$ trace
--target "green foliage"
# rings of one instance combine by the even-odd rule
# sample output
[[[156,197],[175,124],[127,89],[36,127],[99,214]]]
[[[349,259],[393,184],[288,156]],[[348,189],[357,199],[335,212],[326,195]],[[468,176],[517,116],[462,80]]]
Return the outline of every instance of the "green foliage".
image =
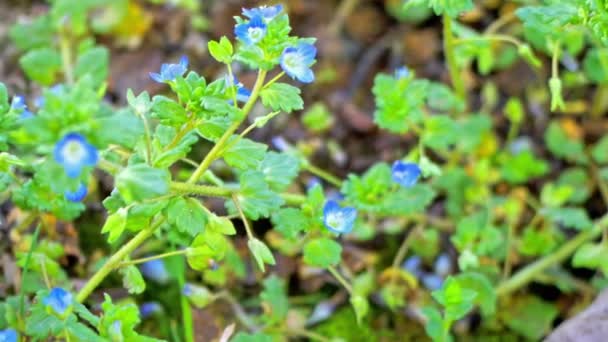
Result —
[[[306,264],[317,267],[324,268],[331,266],[335,266],[341,260],[342,246],[330,238],[316,238],[306,243],[303,250],[303,259]]]
[[[169,190],[169,181],[170,177],[167,170],[157,169],[144,164],[135,164],[124,169],[121,173],[116,176],[116,187],[124,200],[128,203],[149,199],[167,194]]]
[[[285,83],[280,83],[276,82],[261,91],[260,96],[263,104],[275,111],[280,110],[289,113],[295,110],[299,110],[303,109],[303,101],[300,95],[300,89]]]

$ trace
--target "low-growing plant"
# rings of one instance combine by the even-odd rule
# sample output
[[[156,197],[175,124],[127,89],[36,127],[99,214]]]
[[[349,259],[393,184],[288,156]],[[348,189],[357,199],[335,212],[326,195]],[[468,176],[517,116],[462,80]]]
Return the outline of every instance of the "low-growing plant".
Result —
[[[474,68],[481,76],[509,67],[519,56],[537,72],[547,56],[551,72],[546,84],[550,110],[567,113],[575,104],[566,91],[592,84],[598,87],[589,116],[598,117],[606,111],[605,95],[606,5],[600,1],[551,1],[523,6],[480,33],[458,21],[458,16],[474,7],[473,1],[414,0],[389,6],[397,19],[420,22],[432,12],[442,17],[445,62],[452,86],[422,78],[406,66],[376,74],[371,91],[375,100],[374,123],[389,134],[408,135],[415,142],[407,152],[395,149],[396,160],[378,161],[361,174],[351,173],[343,180],[312,163],[305,149],[276,137],[275,148],[250,138],[250,133],[269,124],[276,117],[307,109],[302,122],[318,135],[341,123],[322,102],[306,108],[299,89],[315,82],[316,39],[293,36],[286,9],[281,5],[243,9],[234,26],[235,42],[225,36],[208,42],[208,52],[226,71],[214,81],[191,70],[188,57],[166,63],[149,77],[165,87],[166,96],[128,90],[126,107],[115,107],[105,99],[110,60],[108,50],[93,40],[101,24],[91,19],[90,12],[113,9],[103,0],[54,0],[47,13],[28,23],[15,25],[9,34],[23,55],[18,62],[41,96],[27,99],[0,86],[0,190],[3,201],[21,213],[11,229],[10,246],[20,273],[0,305],[0,341],[63,339],[70,341],[131,341],[165,339],[194,341],[193,307],[205,308],[217,301],[228,301],[239,324],[233,341],[268,341],[298,337],[324,341],[329,337],[350,340],[400,338],[385,329],[377,332],[365,327],[379,311],[400,317],[404,308],[434,341],[452,341],[453,327],[476,315],[482,316],[478,337],[513,334],[537,340],[546,334],[559,310],[531,293],[513,295],[532,282],[554,284],[567,293],[589,290],[560,264],[572,255],[572,266],[600,270],[593,278],[600,289],[608,269],[606,241],[593,242],[607,230],[607,216],[590,215],[585,206],[597,190],[608,204],[608,137],[587,145],[571,119],[553,119],[544,134],[548,154],[522,137],[527,113],[524,100],[515,96],[499,103],[509,130],[501,135],[491,115],[499,102],[490,85],[484,88],[481,107],[475,109],[465,76]],[[314,297],[314,310],[291,299],[287,281],[272,272],[279,255],[301,260],[306,271],[327,272],[346,294],[352,311],[336,313],[335,326],[350,325],[352,329],[333,329],[328,318],[335,305]],[[60,263],[66,252],[55,226],[77,220],[83,236],[106,237],[105,256],[93,256],[73,275]],[[249,264],[256,266],[261,290],[250,310],[244,310],[229,284],[244,279]],[[387,248],[374,257],[354,256],[362,266],[349,268],[344,245],[368,241],[383,235]],[[173,326],[160,326],[152,338],[135,331],[140,322],[171,309]],[[583,70],[560,72],[558,63],[563,55],[575,56],[585,50]],[[91,229],[86,210],[101,202],[107,215],[100,226]],[[258,73],[251,89],[238,81],[234,66],[239,64]],[[128,295],[117,296],[102,289],[120,279]],[[496,33],[519,18],[523,24],[513,35]],[[241,227],[249,254],[240,253],[235,236]],[[555,178],[551,161],[570,166]],[[264,236],[254,223],[273,226]],[[305,175],[314,175],[317,179],[300,188]],[[225,337],[236,330],[226,321]],[[113,184],[109,196],[99,184]]]

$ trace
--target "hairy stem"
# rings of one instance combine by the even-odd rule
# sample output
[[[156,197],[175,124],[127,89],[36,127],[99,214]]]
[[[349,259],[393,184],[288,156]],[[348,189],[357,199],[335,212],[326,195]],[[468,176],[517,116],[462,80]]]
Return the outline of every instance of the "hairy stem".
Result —
[[[249,99],[242,109],[242,119],[235,121],[226,131],[205,157],[201,163],[188,180],[187,183],[196,183],[210,166],[212,162],[216,160],[220,155],[220,153],[228,140],[238,128],[245,119],[253,107],[263,86],[266,75],[266,71],[260,70],[256,81]]]
[[[164,224],[165,219],[160,217],[157,221],[137,234],[126,244],[110,257],[106,263],[98,270],[78,293],[76,297],[77,302],[81,303],[94,291],[110,272],[117,268],[124,258],[131,254],[135,249],[151,236],[153,235],[157,228]]]
[[[443,16],[443,32],[444,52],[446,59],[448,69],[453,86],[457,95],[466,102],[466,92],[459,68],[457,62],[455,54],[455,38],[452,31],[452,20],[454,20],[445,13]]]
[[[556,251],[529,265],[498,286],[496,292],[498,296],[502,296],[507,295],[513,292],[532,281],[535,277],[550,267],[563,261],[571,255],[583,244],[600,236],[604,229],[608,228],[608,214],[597,220],[592,228],[579,233],[579,234],[562,246]]]

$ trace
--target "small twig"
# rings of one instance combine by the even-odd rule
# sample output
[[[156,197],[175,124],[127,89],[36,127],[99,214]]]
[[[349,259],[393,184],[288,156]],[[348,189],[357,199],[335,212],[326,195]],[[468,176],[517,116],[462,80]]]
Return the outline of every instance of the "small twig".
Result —
[[[403,261],[406,255],[409,248],[411,242],[414,237],[419,234],[424,227],[424,223],[420,223],[413,228],[407,235],[404,239],[395,256],[392,265],[393,268],[399,268],[399,266]]]
[[[353,292],[352,286],[348,283],[348,282],[338,271],[334,266],[329,266],[327,269],[341,284],[347,291],[351,296]]]

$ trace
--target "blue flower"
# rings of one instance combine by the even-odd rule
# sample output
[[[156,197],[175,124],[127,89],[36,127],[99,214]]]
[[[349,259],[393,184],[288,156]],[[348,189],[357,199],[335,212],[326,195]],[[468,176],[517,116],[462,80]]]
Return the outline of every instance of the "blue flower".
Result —
[[[274,6],[261,6],[256,8],[248,9],[243,8],[242,11],[243,15],[249,18],[259,17],[263,18],[265,22],[269,22],[280,13],[283,9],[283,5],[276,5]]]
[[[306,43],[300,43],[295,47],[289,47],[284,50],[281,56],[280,61],[281,68],[292,78],[304,83],[310,83],[314,81],[314,74],[310,67],[315,61],[316,53],[316,49],[313,45]]]
[[[417,181],[421,174],[421,171],[418,165],[414,163],[408,163],[400,161],[395,161],[392,167],[392,180],[404,187],[411,187],[416,184]]]
[[[403,66],[398,68],[397,68],[394,73],[395,77],[398,79],[405,78],[409,76],[410,75],[410,71],[407,67]]]
[[[438,275],[444,277],[448,275],[452,272],[452,261],[449,255],[445,253],[443,253],[439,255],[435,261],[434,266],[434,272]]]
[[[56,287],[52,288],[47,296],[43,298],[43,303],[46,307],[50,309],[55,313],[60,316],[64,316],[71,307],[73,302],[73,297],[71,293],[66,291],[61,288]]]
[[[415,255],[408,258],[402,263],[401,267],[407,271],[419,277],[422,273],[422,261],[421,257]]]
[[[421,279],[423,284],[428,290],[433,291],[440,289],[442,286],[444,281],[442,277],[438,275],[430,273],[427,273],[423,275]]]
[[[89,144],[83,136],[77,133],[68,133],[55,145],[54,154],[55,161],[62,165],[67,175],[72,178],[78,177],[84,167],[97,165],[98,155],[97,149],[93,145]]]
[[[327,229],[335,233],[341,234],[350,232],[353,228],[357,213],[356,209],[352,207],[341,207],[335,200],[330,200],[325,203],[323,210],[323,222]]]
[[[234,32],[237,38],[238,39],[247,45],[253,45],[261,41],[264,37],[266,35],[267,27],[263,20],[261,16],[254,16],[247,22],[242,23],[235,26]]]
[[[240,83],[236,77],[237,76],[233,76],[233,81],[231,85],[229,82],[229,78],[230,77],[226,76],[226,86],[234,85],[237,89],[236,98],[237,102],[241,102],[244,103],[248,101],[250,96],[251,96],[251,91],[244,86],[241,82]],[[232,105],[232,101],[230,100],[230,101]]]
[[[166,83],[174,80],[178,77],[182,76],[186,73],[188,66],[188,57],[184,55],[180,59],[179,63],[175,64],[162,64],[161,67],[160,73],[149,73],[150,77],[155,81],[159,83]]]
[[[79,187],[74,191],[72,191],[66,190],[64,194],[65,198],[69,201],[74,202],[79,202],[83,200],[86,197],[88,190],[85,184],[81,183],[80,183]]]
[[[18,340],[18,335],[16,331],[16,330],[9,328],[10,329],[1,330],[0,333],[0,342],[17,342]]]
[[[13,98],[11,105],[11,109],[20,112],[21,116],[19,117],[22,119],[26,119],[30,118],[34,116],[34,114],[27,109],[27,105],[23,96],[18,95]]]
[[[144,302],[146,303],[142,303],[139,309],[140,313],[140,316],[144,319],[149,317],[157,313],[162,312],[162,306],[157,302]]]
[[[284,137],[280,136],[276,136],[271,139],[271,141],[274,147],[278,150],[282,152],[285,152],[292,149],[291,145]]]
[[[144,277],[155,281],[160,284],[165,284],[169,282],[170,276],[167,270],[163,261],[159,259],[154,259],[144,263],[139,267]]]

